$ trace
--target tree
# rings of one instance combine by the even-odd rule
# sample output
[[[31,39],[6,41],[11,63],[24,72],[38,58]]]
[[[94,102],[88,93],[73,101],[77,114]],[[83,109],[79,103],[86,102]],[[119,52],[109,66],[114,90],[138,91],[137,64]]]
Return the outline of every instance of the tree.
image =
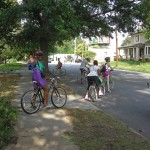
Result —
[[[93,52],[88,50],[88,46],[83,40],[82,43],[81,43],[77,45],[76,54],[82,57],[83,58],[87,58],[94,59],[94,58],[96,54],[96,53]]]
[[[66,54],[73,54],[74,53],[74,49],[73,40],[69,41],[65,41],[60,45],[56,44],[54,48],[53,49],[53,53]]]
[[[129,31],[130,33],[136,26],[136,20],[137,14],[142,15],[138,10],[141,0],[103,0],[99,1],[91,0],[82,0],[84,1],[75,0],[23,0],[22,4],[18,5],[12,0],[9,6],[0,10],[0,27],[0,33],[3,38],[7,39],[7,43],[8,42],[14,46],[19,47],[17,46],[23,47],[27,49],[32,47],[34,50],[38,48],[44,51],[44,64],[46,67],[46,71],[48,71],[48,50],[52,49],[56,43],[62,43],[63,40],[69,40],[74,38],[80,34],[87,37],[96,36],[111,36],[111,33],[115,31],[117,26],[117,30],[125,32]],[[24,24],[19,24],[21,20]],[[2,1],[5,2],[5,0]]]
[[[125,38],[122,43],[121,46],[125,46],[130,44],[131,42],[131,36],[130,38],[129,36]]]

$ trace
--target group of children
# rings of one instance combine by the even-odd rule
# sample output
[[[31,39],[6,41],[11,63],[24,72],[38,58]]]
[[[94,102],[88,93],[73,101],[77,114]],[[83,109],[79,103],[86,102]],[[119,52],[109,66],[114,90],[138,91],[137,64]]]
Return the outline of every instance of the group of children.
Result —
[[[105,59],[105,63],[103,65],[99,66],[98,65],[98,61],[96,60],[95,59],[92,66],[88,66],[88,60],[83,60],[80,67],[81,73],[82,74],[85,69],[88,71],[87,79],[88,83],[87,92],[85,98],[87,100],[89,100],[88,93],[89,87],[91,83],[91,81],[93,81],[98,85],[99,89],[99,96],[101,96],[104,94],[101,91],[101,80],[99,78],[100,73],[101,75],[101,71],[105,65],[105,70],[102,75],[107,77],[107,80],[108,92],[112,92],[111,91],[109,87],[109,73],[112,68],[109,63],[110,61],[110,57],[106,57]],[[44,53],[40,50],[38,50],[34,53],[36,54],[32,53],[31,53],[29,57],[29,66],[28,64],[29,69],[33,70],[32,81],[37,81],[39,85],[40,86],[41,86],[44,91],[44,108],[49,108],[48,103],[48,88],[46,80],[44,73],[44,66],[42,62],[43,54]],[[62,64],[59,58],[58,57],[57,69],[61,69],[62,65]],[[37,88],[37,87],[35,84],[34,87],[35,91]]]
[[[105,63],[104,63],[100,66],[98,66],[98,61],[96,60],[93,61],[93,65],[91,66],[89,66],[88,61],[89,60],[84,59],[81,64],[80,67],[81,75],[85,69],[88,73],[87,78],[88,83],[87,90],[85,97],[85,100],[89,100],[88,93],[88,91],[92,81],[94,81],[97,85],[99,88],[98,96],[101,97],[99,96],[103,96],[103,94],[101,90],[101,81],[99,77],[102,73],[102,77],[103,76],[107,78],[107,86],[108,92],[111,92],[111,90],[109,86],[109,78],[110,70],[112,70],[112,68],[109,63],[110,61],[110,57],[106,57],[105,59]]]

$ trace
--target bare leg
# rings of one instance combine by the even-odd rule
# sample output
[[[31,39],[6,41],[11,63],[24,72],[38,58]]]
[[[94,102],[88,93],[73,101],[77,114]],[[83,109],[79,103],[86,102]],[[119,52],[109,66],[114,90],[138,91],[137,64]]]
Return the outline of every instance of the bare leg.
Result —
[[[43,88],[44,92],[44,107],[46,107],[48,103],[48,86],[46,84]]]
[[[107,77],[107,85],[108,91],[112,91],[110,90],[109,81],[109,74]]]
[[[88,90],[85,96],[85,99],[88,99]]]

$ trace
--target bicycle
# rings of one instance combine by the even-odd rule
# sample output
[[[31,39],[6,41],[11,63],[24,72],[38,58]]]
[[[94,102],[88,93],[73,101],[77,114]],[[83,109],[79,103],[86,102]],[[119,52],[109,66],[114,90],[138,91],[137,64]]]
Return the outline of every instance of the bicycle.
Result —
[[[112,91],[114,88],[114,81],[112,75],[110,73],[109,78],[109,86]],[[107,77],[103,77],[105,76],[101,77],[102,81],[102,84],[104,88],[104,93],[103,93],[105,96],[105,91],[107,90],[105,90],[107,86]],[[109,70],[112,71],[114,70]]]
[[[65,76],[66,74],[66,69],[62,68],[58,69],[57,66],[52,70],[53,75],[60,75]]]
[[[88,95],[91,99],[93,102],[97,100],[99,97],[98,98],[99,88],[94,81],[91,81],[88,93]],[[103,85],[102,83],[101,90],[103,94],[104,95],[105,95],[104,92],[105,94],[105,89]]]
[[[88,71],[84,69],[83,70],[83,71],[81,75],[77,76],[77,83],[79,84],[83,84],[88,81],[87,80]]]
[[[38,86],[38,87],[35,91],[33,90],[29,90],[24,93],[21,98],[21,107],[25,113],[30,114],[36,113],[40,108],[41,104],[44,104],[44,100],[42,88],[40,87],[36,81],[34,81],[32,82]],[[54,107],[59,108],[61,108],[66,104],[67,100],[67,96],[66,92],[63,88],[59,87],[57,87],[57,80],[59,80],[59,77],[58,77],[54,76],[56,77],[50,78],[50,83],[49,88],[50,98],[52,103]],[[51,94],[50,92],[51,89]]]

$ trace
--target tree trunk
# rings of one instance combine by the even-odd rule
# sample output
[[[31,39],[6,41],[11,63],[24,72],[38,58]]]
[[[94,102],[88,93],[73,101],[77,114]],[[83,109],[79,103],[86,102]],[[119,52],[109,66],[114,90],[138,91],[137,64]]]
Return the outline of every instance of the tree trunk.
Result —
[[[44,52],[43,58],[43,62],[45,69],[45,73],[48,74],[49,74],[48,61],[48,42],[49,44],[48,39],[47,37],[42,37],[40,41],[40,47],[43,52]]]

